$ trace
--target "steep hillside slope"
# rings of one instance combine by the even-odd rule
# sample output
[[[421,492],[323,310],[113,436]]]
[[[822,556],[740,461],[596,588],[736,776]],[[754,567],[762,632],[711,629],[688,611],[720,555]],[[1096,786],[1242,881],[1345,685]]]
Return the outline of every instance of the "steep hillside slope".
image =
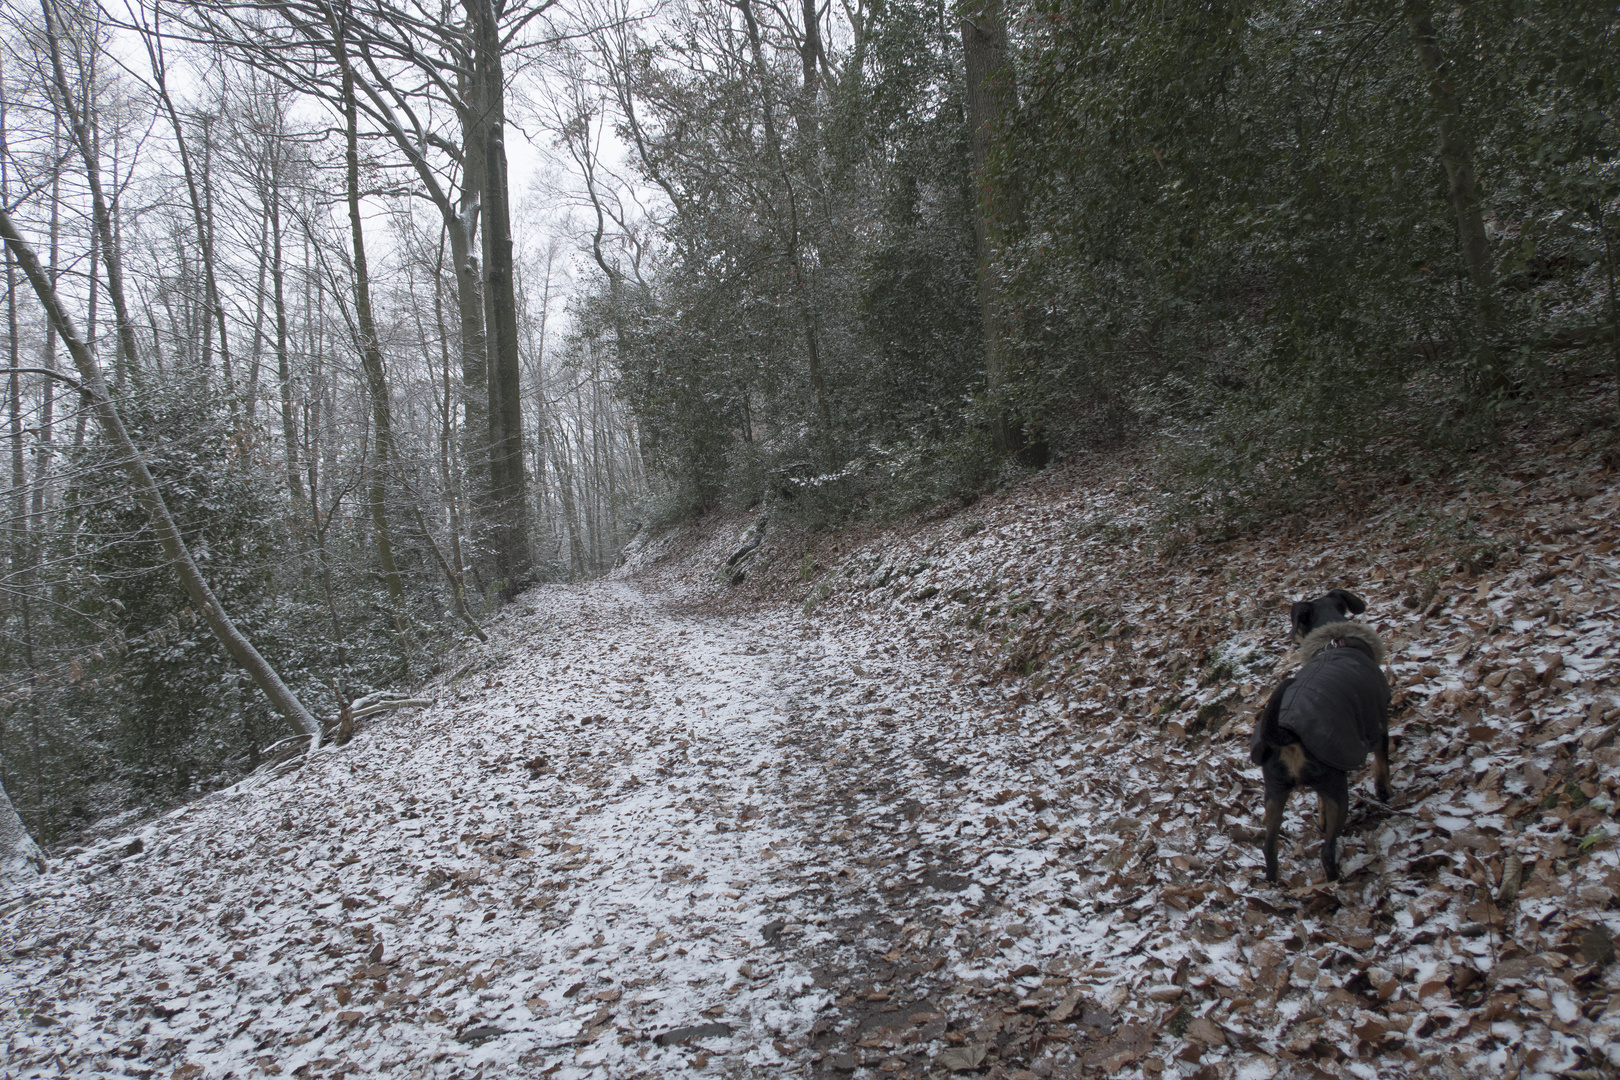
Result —
[[[1451,479],[1385,483],[1345,476],[1334,499],[1278,522],[1268,533],[1217,545],[1158,539],[1150,534],[1148,470],[1118,459],[1072,464],[957,512],[927,516],[858,538],[768,529],[737,586],[712,573],[741,544],[743,520],[717,529],[685,564],[651,545],[634,556],[652,572],[703,583],[704,602],[719,611],[759,602],[802,604],[817,627],[875,633],[886,641],[863,662],[932,655],[980,693],[980,730],[1003,739],[963,747],[961,788],[975,796],[953,829],[1002,860],[1043,851],[1062,872],[1044,888],[1010,888],[994,855],[976,862],[983,879],[1002,883],[979,908],[980,928],[952,954],[963,1003],[982,995],[1001,1007],[973,1037],[991,1053],[1031,1067],[1039,1046],[1072,1037],[1075,992],[1122,1010],[1128,1028],[1079,1057],[1115,1071],[1139,1057],[1148,1069],[1245,1061],[1243,1076],[1290,1066],[1331,1073],[1446,1068],[1472,1075],[1528,1075],[1620,1065],[1620,999],[1609,1009],[1620,871],[1615,849],[1617,599],[1620,491],[1600,440],[1540,433]],[[1284,889],[1266,887],[1259,857],[1260,776],[1245,754],[1254,711],[1293,661],[1285,642],[1288,602],[1342,586],[1362,594],[1393,655],[1395,795],[1389,807],[1373,801],[1368,780],[1355,786],[1344,881],[1323,885],[1307,796],[1290,803]],[[1022,783],[978,776],[1012,735]],[[1076,927],[1106,948],[1074,951]],[[904,688],[876,684],[874,704]]]

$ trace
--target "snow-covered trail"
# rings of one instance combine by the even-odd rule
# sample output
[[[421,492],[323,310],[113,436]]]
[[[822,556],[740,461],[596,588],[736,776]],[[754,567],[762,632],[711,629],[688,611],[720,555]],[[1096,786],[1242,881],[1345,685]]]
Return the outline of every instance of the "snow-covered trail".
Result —
[[[372,718],[354,739],[55,862],[34,902],[0,913],[0,1075],[554,1077],[599,1080],[662,1076],[919,1078],[972,1070],[996,1080],[1105,1076],[1142,1080],[1607,1075],[1620,1060],[1620,848],[1614,843],[1620,760],[1620,492],[1607,459],[1526,448],[1517,467],[1450,487],[1427,480],[1322,524],[1159,557],[1148,552],[1148,491],[1102,461],[874,536],[781,534],[758,549],[743,589],[717,588],[713,576],[749,522],[692,524],[629,554],[625,580],[535,590],[501,617],[478,664],[433,687],[434,708]],[[1338,883],[1320,882],[1309,798],[1287,812],[1284,885],[1264,883],[1258,843],[1262,794],[1243,731],[1275,678],[1287,670],[1287,599],[1341,584],[1357,590],[1392,649],[1394,803],[1376,804],[1357,779]],[[1412,506],[1432,506],[1438,523],[1497,522],[1496,561],[1477,565],[1443,528],[1413,525]]]
[[[951,802],[953,766],[932,756],[933,710],[873,687],[912,679],[893,663],[868,672],[855,654],[885,655],[874,642],[830,639],[788,615],[743,619],[683,614],[620,581],[536,590],[499,626],[490,663],[440,689],[437,707],[383,719],[282,776],[260,775],[54,866],[48,899],[5,920],[9,959],[0,978],[0,1013],[13,1075],[336,1076],[341,1074],[626,1076],[714,1068],[731,1075],[803,1074],[811,1065],[811,1024],[838,994],[868,1010],[895,1011],[881,980],[901,974],[894,952],[919,929],[904,920],[919,891],[964,891],[947,854],[919,843],[920,797]]]
[[[1599,830],[1590,851],[1568,831],[1570,790],[1585,792],[1584,814],[1607,822],[1620,750],[1600,744],[1620,705],[1608,688],[1616,638],[1613,603],[1571,610],[1559,659],[1514,669],[1534,708],[1487,700],[1462,739],[1441,710],[1467,652],[1451,631],[1490,603],[1498,617],[1541,563],[1504,567],[1497,593],[1471,587],[1445,620],[1401,608],[1387,586],[1368,591],[1387,637],[1406,641],[1390,672],[1407,693],[1428,684],[1435,698],[1402,714],[1393,778],[1398,806],[1373,805],[1356,783],[1340,883],[1317,883],[1307,798],[1293,800],[1285,827],[1289,885],[1266,885],[1257,844],[1261,788],[1241,728],[1284,657],[1277,620],[1196,622],[1219,678],[1184,667],[1183,626],[1085,643],[1060,694],[981,675],[916,584],[844,616],[777,605],[716,615],[695,590],[639,578],[533,590],[498,621],[479,664],[435,686],[435,707],[374,718],[349,744],[249,780],[54,864],[35,903],[0,915],[0,1076],[203,1077],[662,1077],[929,1078],[971,1069],[997,1080],[1117,1076],[1140,1080],[1226,1080],[1307,1074],[1340,1077],[1550,1075],[1620,1054],[1620,970],[1610,966],[1609,904],[1620,891],[1620,854]],[[1082,587],[1119,598],[1131,625],[1153,627],[1186,584],[1146,577],[1140,589],[1099,578]],[[1235,708],[1220,730],[1190,737],[1140,693],[1178,687],[1174,715],[1190,720],[1219,694]],[[1492,908],[1483,864],[1512,844],[1526,870],[1516,907]]]

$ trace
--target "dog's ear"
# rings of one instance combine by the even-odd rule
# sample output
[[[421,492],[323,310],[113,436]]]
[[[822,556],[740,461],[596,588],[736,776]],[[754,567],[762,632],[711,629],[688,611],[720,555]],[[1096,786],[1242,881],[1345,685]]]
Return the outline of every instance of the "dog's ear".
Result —
[[[1357,615],[1364,613],[1367,609],[1366,602],[1348,590],[1335,588],[1328,595],[1341,601],[1350,612]]]
[[[1297,601],[1292,604],[1291,613],[1291,622],[1294,631],[1302,637],[1311,630],[1311,618],[1313,607],[1311,603],[1304,601]]]

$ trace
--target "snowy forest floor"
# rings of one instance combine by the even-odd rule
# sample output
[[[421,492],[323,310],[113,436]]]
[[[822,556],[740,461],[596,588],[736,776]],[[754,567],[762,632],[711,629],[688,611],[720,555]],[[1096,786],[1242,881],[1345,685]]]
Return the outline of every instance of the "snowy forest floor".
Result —
[[[1150,534],[1149,466],[1129,456],[1075,461],[977,502],[897,524],[812,534],[771,526],[734,587],[715,576],[752,519],[718,515],[638,544],[614,580],[530,591],[493,626],[491,648],[431,691],[436,707],[374,718],[346,748],[331,748],[54,861],[39,895],[0,924],[0,1013],[8,1075],[559,1077],[1155,1077],[1610,1076],[1620,1064],[1620,988],[1611,936],[1620,932],[1614,722],[1620,718],[1620,482],[1608,438],[1541,430],[1449,480],[1344,477],[1331,501],[1236,541],[1167,544]],[[1354,786],[1342,882],[1323,883],[1309,796],[1289,803],[1280,886],[1262,880],[1259,771],[1246,761],[1251,716],[1289,661],[1286,605],[1340,585],[1361,593],[1393,652],[1393,804],[1374,802],[1365,775]]]

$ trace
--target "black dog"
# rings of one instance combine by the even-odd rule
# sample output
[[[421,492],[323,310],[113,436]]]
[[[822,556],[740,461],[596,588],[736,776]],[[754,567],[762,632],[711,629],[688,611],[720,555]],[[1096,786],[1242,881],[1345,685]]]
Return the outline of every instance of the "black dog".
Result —
[[[1370,751],[1375,759],[1375,786],[1380,801],[1389,799],[1388,720],[1391,692],[1381,668],[1387,655],[1382,639],[1368,626],[1349,617],[1366,611],[1365,601],[1343,589],[1335,589],[1317,600],[1292,604],[1293,637],[1298,643],[1303,666],[1275,689],[1258,718],[1251,740],[1251,760],[1262,767],[1265,783],[1265,852],[1267,881],[1278,880],[1277,842],[1287,798],[1295,788],[1306,787],[1318,793],[1323,842],[1321,858],[1328,880],[1338,880],[1337,838],[1345,822],[1348,805],[1348,774],[1362,768]]]

